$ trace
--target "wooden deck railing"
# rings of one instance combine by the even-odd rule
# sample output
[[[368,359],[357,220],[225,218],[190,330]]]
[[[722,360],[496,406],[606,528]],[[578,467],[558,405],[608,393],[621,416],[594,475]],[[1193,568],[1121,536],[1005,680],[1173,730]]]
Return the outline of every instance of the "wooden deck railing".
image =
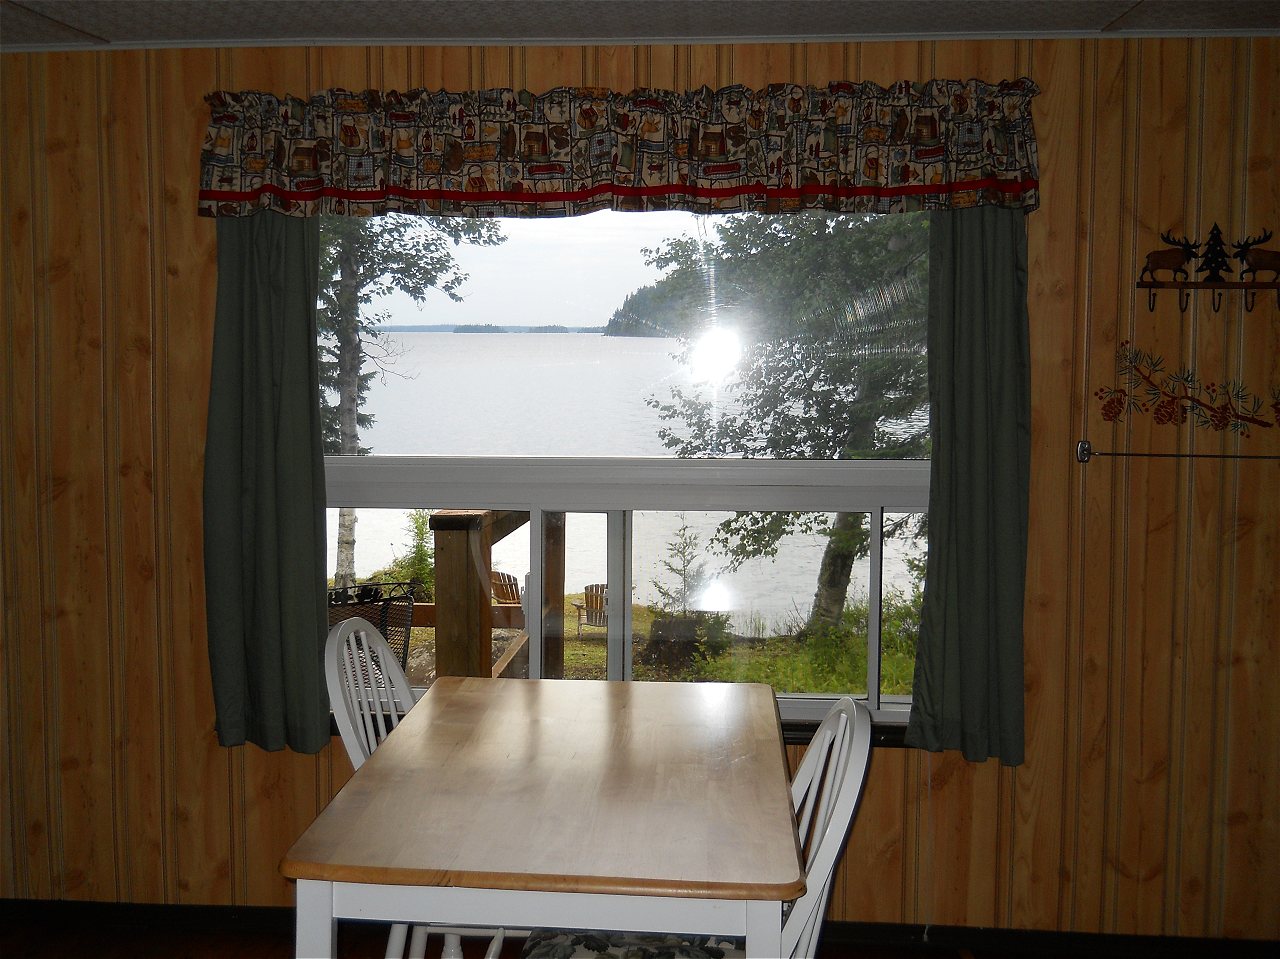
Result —
[[[525,617],[521,607],[509,605],[494,605],[491,609],[491,626],[496,629],[523,629],[525,625]],[[412,627],[436,627],[438,622],[438,603],[414,603]]]
[[[490,612],[493,628],[504,629],[517,629],[521,632],[507,647],[491,668],[490,675],[495,678],[508,676],[518,678],[527,677],[528,652],[528,638],[523,610],[519,605],[493,605]],[[437,627],[437,605],[433,603],[414,603],[412,623],[413,627]]]

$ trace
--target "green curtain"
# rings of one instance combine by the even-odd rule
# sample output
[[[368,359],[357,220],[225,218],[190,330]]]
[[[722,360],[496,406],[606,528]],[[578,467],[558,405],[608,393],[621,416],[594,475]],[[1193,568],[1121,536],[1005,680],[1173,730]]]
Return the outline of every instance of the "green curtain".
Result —
[[[932,214],[928,348],[932,451],[927,570],[911,712],[906,742],[933,751],[959,748],[970,762],[995,757],[1009,766],[1022,763],[1024,752],[1023,685],[1023,622],[1029,476],[1030,408],[1026,232],[1023,211],[984,207]]]
[[[250,217],[218,219],[218,284],[205,466],[204,517],[208,636],[219,742],[227,747],[252,742],[269,751],[288,747],[303,753],[319,752],[330,740],[329,706],[323,671],[323,647],[327,633],[325,561],[325,483],[320,431],[316,330],[319,232],[318,218],[295,218],[264,211]]]

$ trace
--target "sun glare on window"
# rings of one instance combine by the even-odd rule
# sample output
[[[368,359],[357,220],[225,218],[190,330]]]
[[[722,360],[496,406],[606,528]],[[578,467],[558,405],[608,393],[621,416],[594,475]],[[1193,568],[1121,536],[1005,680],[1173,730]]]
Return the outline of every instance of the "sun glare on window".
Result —
[[[741,355],[741,344],[737,332],[727,327],[714,326],[701,335],[695,343],[690,356],[692,382],[705,384],[717,389],[736,367]]]

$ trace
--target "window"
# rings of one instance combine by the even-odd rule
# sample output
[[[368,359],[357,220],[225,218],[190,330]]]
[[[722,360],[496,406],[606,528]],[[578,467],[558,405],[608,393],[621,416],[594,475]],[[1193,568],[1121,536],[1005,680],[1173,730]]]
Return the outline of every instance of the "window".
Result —
[[[326,432],[330,512],[331,567],[338,581],[403,571],[412,510],[500,510],[529,517],[491,549],[492,565],[521,583],[528,632],[554,642],[529,644],[529,671],[538,676],[563,654],[565,676],[764,680],[778,688],[784,716],[819,715],[834,692],[863,694],[884,718],[906,714],[928,492],[925,326],[927,218],[802,215],[599,214],[562,220],[445,221],[410,218],[328,221],[322,240],[321,361],[329,419]],[[610,598],[602,625],[584,619],[588,586],[605,585]],[[364,249],[381,256],[361,264],[351,251]]]

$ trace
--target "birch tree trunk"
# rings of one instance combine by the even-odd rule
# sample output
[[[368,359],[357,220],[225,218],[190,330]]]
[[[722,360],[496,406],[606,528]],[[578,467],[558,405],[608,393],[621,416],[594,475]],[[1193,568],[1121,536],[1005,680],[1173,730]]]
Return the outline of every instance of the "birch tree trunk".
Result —
[[[865,514],[841,512],[836,514],[830,536],[825,547],[819,570],[809,626],[838,625],[846,604],[848,589],[854,562],[859,552],[859,544],[866,540]]]
[[[338,353],[337,391],[338,395],[339,453],[349,455],[358,455],[360,451],[357,415],[359,404],[359,386],[364,356],[359,323],[359,301],[360,279],[353,258],[345,251],[339,256],[340,278],[337,297],[339,318],[336,334]],[[348,587],[355,584],[355,527],[357,520],[355,507],[341,507],[339,511],[334,580],[334,587]]]

